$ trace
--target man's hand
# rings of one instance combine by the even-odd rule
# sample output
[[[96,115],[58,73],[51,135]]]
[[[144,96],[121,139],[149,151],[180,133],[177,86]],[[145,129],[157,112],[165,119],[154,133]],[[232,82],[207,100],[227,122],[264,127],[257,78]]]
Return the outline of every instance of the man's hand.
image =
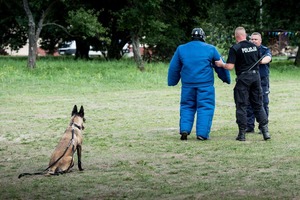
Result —
[[[219,61],[215,61],[215,65],[218,67],[222,67],[222,68],[230,70],[234,68],[235,65],[231,63],[224,63],[221,58]]]
[[[223,69],[225,64],[222,59],[221,59],[217,61],[215,61],[215,65],[218,67],[223,67]]]

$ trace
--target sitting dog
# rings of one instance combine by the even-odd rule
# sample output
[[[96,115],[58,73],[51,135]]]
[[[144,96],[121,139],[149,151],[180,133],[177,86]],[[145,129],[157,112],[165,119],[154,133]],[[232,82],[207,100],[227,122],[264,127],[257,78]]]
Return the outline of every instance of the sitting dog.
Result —
[[[64,173],[69,172],[74,165],[74,157],[75,151],[77,151],[78,161],[78,167],[81,172],[83,169],[81,163],[81,159],[82,145],[83,137],[82,132],[84,129],[83,123],[85,122],[84,113],[84,109],[82,105],[78,113],[77,108],[78,106],[74,105],[73,110],[71,114],[71,121],[59,143],[54,151],[51,156],[48,168],[42,172],[32,173],[24,173],[20,174],[18,178],[27,175],[58,175]]]

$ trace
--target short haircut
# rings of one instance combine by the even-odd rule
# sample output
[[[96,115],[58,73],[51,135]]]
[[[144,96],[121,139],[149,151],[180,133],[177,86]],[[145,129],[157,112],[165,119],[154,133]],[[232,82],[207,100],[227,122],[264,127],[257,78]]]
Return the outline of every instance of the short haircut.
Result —
[[[235,35],[246,35],[246,31],[244,27],[237,27],[235,30]]]
[[[261,37],[261,34],[258,32],[254,32],[250,35],[257,35]]]

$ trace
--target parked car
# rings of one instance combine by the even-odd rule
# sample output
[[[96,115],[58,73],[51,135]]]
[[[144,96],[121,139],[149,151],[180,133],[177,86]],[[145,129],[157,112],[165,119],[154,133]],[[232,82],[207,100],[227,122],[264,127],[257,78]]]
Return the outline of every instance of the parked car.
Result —
[[[60,45],[62,47],[58,48],[58,50],[59,54],[62,55],[72,55],[74,56],[76,52],[76,41],[73,41],[69,42],[65,42]],[[89,55],[90,56],[103,56],[101,52],[102,51],[96,51],[92,50],[92,46],[90,46]]]
[[[58,48],[58,51],[60,55],[75,55],[76,51],[76,42],[74,41],[70,41],[72,42],[65,42],[60,44],[60,48]]]

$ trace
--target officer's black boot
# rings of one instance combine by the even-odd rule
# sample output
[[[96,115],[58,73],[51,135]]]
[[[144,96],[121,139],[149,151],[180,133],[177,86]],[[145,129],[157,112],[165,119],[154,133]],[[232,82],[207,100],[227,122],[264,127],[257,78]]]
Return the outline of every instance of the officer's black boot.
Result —
[[[260,127],[260,129],[262,133],[264,140],[268,140],[272,138],[270,137],[268,129],[268,124],[265,125]]]
[[[246,130],[239,130],[238,137],[237,135],[236,140],[243,141],[247,140],[245,138],[245,136]]]

